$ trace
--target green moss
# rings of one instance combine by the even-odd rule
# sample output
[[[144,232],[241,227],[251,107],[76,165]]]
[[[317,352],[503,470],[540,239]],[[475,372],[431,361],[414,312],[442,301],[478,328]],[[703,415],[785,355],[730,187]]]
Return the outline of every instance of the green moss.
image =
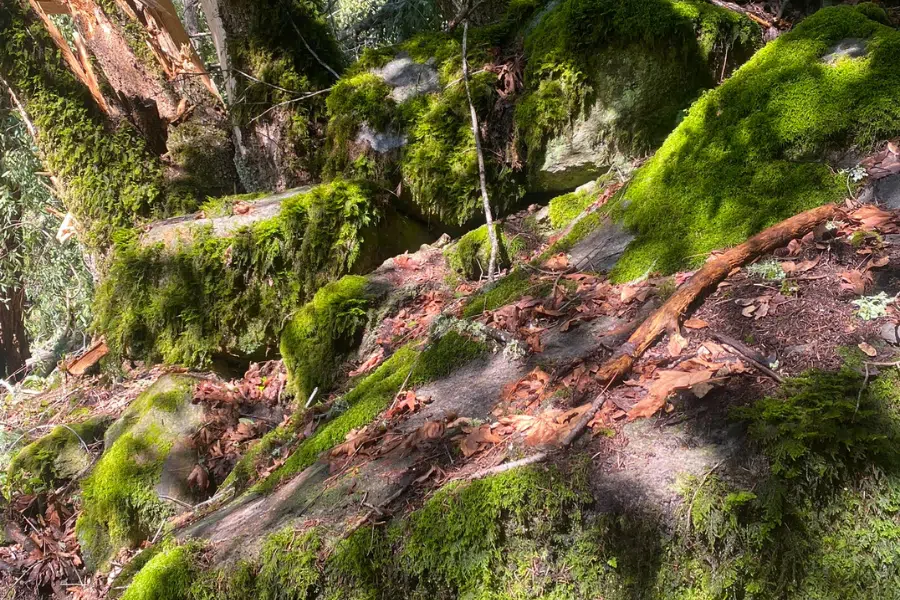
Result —
[[[297,411],[290,421],[279,425],[250,446],[237,462],[228,476],[220,485],[220,489],[224,489],[230,486],[234,486],[234,495],[240,495],[256,479],[259,466],[268,459],[280,454],[286,446],[298,436],[298,424],[303,422],[301,418],[303,412]]]
[[[484,225],[465,234],[453,245],[446,250],[445,254],[450,268],[470,280],[478,280],[487,273],[491,250],[487,227]],[[512,264],[511,258],[524,248],[524,243],[518,238],[511,238],[504,233],[500,225],[495,225],[495,230],[498,242],[497,269],[505,269]]]
[[[409,388],[446,376],[459,366],[483,354],[486,349],[484,344],[473,341],[455,332],[449,332],[420,353],[408,346],[399,350],[372,373],[366,376],[339,400],[341,406],[347,407],[344,412],[320,428],[310,437],[303,441],[283,465],[266,479],[251,489],[260,493],[268,493],[287,478],[300,472],[314,463],[322,453],[343,441],[348,433],[371,422],[389,406],[406,380]]]
[[[65,184],[65,203],[86,229],[86,243],[102,246],[108,243],[112,232],[119,227],[132,226],[141,219],[164,216],[191,210],[197,206],[198,197],[191,192],[167,182],[162,163],[149,150],[137,131],[124,120],[112,129],[85,89],[69,71],[44,26],[17,2],[6,2],[0,10],[0,69],[25,105],[40,134],[37,141],[48,169]]]
[[[301,398],[307,398],[317,386],[322,394],[327,393],[335,381],[340,366],[350,352],[358,343],[363,329],[368,321],[368,311],[373,299],[374,291],[365,277],[357,276],[346,276],[323,287],[315,295],[286,325],[281,336],[281,353],[288,371],[290,388]]]
[[[91,462],[91,455],[83,449],[82,442],[91,445],[103,438],[103,434],[109,424],[109,418],[98,417],[79,423],[71,423],[67,427],[57,426],[48,434],[22,448],[12,459],[7,468],[7,484],[11,490],[27,494],[43,491],[52,491],[62,483],[74,477],[88,468]]]
[[[190,425],[190,419],[184,411],[190,404],[191,379],[168,376],[160,379],[133,402],[118,421],[107,430],[106,441],[107,448],[89,476],[82,483],[83,509],[76,523],[76,532],[87,566],[92,569],[103,568],[111,557],[122,547],[132,547],[153,535],[165,519],[171,515],[171,507],[158,497],[154,489],[159,480],[165,459],[174,443]]]
[[[555,229],[561,229],[571,222],[593,203],[596,198],[590,193],[578,191],[555,197],[549,202],[549,215],[551,226]]]
[[[466,303],[463,309],[463,317],[468,319],[478,316],[484,312],[494,310],[519,299],[526,295],[530,295],[534,297],[544,297],[552,290],[550,284],[543,282],[533,282],[529,274],[525,269],[517,268],[491,286],[487,286],[482,290],[472,296]]]
[[[319,579],[317,552],[321,549],[321,542],[315,530],[305,533],[298,533],[289,528],[269,536],[263,546],[260,557],[260,567],[255,584],[259,600],[278,600],[284,598],[306,598],[314,591]]]
[[[422,63],[432,60],[443,90],[410,98],[398,105],[390,97],[390,86],[366,69],[384,65],[390,57],[385,51],[366,55],[349,70],[353,75],[339,83],[328,101],[329,116],[328,139],[329,159],[327,172],[386,179],[393,189],[401,180],[417,212],[441,223],[459,226],[471,220],[479,214],[481,204],[477,161],[465,88],[461,83],[461,42],[459,34],[428,33],[416,37],[394,48],[394,55],[404,51],[415,61]],[[406,143],[395,156],[360,150],[351,144],[364,121],[378,131],[398,132],[406,137]],[[522,194],[512,173],[494,160],[486,164],[490,194],[496,209],[502,212]],[[494,88],[495,76],[487,72],[473,74],[471,81],[473,101],[479,114],[486,115],[497,97]],[[491,40],[491,33],[485,29],[471,31],[468,51],[471,65],[487,62]]]
[[[227,350],[251,353],[275,340],[287,316],[321,286],[349,272],[371,268],[386,253],[396,251],[396,242],[384,244],[375,231],[376,224],[390,236],[392,221],[384,220],[373,189],[360,183],[337,180],[283,201],[280,214],[245,228],[228,237],[218,238],[203,229],[196,229],[192,240],[171,250],[159,245],[144,247],[136,234],[118,236],[108,275],[98,291],[95,303],[95,328],[104,333],[113,353],[190,365],[207,365],[215,354]]]
[[[766,46],[727,81],[698,100],[655,156],[639,171],[624,197],[631,201],[616,211],[638,235],[613,273],[615,280],[627,280],[650,269],[667,272],[698,265],[710,250],[738,243],[765,227],[810,207],[841,199],[846,191],[843,181],[818,160],[830,148],[856,144],[865,148],[900,131],[900,111],[895,90],[900,83],[900,64],[895,59],[900,47],[900,33],[867,18],[866,13],[848,5],[821,10],[799,24],[793,31]],[[831,46],[849,37],[867,40],[867,56],[829,64],[821,60]]]
[[[134,578],[122,597],[123,600],[189,600],[189,592],[199,572],[198,557],[203,548],[197,543],[177,545],[167,541],[163,546],[140,570]]]
[[[729,50],[733,62],[737,63],[762,42],[759,28],[746,17],[699,0],[566,0],[544,17],[525,39],[525,52],[528,59],[525,76],[527,92],[516,108],[516,121],[533,167],[540,163],[547,139],[563,132],[570,123],[595,104],[604,109],[602,129],[607,158],[614,163],[638,156],[657,146],[674,127],[680,111],[694,99],[700,90],[713,86],[718,73],[714,73],[713,54]]]
[[[221,127],[203,122],[197,117],[170,128],[166,144],[169,156],[178,170],[178,175],[170,179],[170,185],[174,188],[183,189],[186,195],[194,195],[198,197],[213,196],[231,193],[239,184],[234,164],[234,149],[229,131]]]

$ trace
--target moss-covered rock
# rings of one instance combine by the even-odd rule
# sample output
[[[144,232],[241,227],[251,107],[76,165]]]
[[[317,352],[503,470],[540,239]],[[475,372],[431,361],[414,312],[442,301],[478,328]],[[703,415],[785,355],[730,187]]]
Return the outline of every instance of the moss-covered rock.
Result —
[[[478,216],[481,204],[477,161],[465,88],[461,79],[461,39],[457,34],[425,34],[391,49],[367,52],[336,86],[328,99],[329,122],[326,172],[350,174],[389,181],[393,187],[402,181],[402,190],[409,200],[409,209],[445,225],[460,226]],[[521,193],[515,177],[507,165],[489,159],[486,165],[490,194],[496,209],[502,212],[513,205]],[[478,114],[486,115],[498,97],[494,88],[496,76],[486,70],[472,74],[470,85]],[[471,66],[485,63],[494,40],[489,28],[470,32],[468,52]]]
[[[11,460],[7,469],[7,484],[11,490],[27,494],[39,491],[51,491],[63,483],[85,472],[92,462],[92,456],[83,444],[90,445],[103,439],[103,435],[111,420],[106,417],[96,417],[83,422],[57,426],[48,434],[43,436],[21,449]]]
[[[288,384],[295,394],[306,399],[316,387],[321,393],[327,393],[335,381],[339,366],[359,343],[364,329],[369,319],[369,310],[375,301],[385,290],[374,281],[361,276],[346,276],[319,289],[312,300],[301,308],[285,327],[281,335],[280,349],[288,372]]]
[[[350,272],[364,272],[375,267],[381,260],[417,246],[426,240],[423,227],[390,211],[375,188],[360,182],[337,180],[283,200],[274,216],[263,219],[218,238],[210,228],[191,228],[188,238],[170,247],[163,243],[144,246],[136,233],[118,237],[108,275],[99,289],[95,305],[96,327],[105,334],[112,352],[190,365],[208,364],[214,356],[226,351],[248,355],[274,344],[287,317],[323,285]]]
[[[794,30],[767,45],[722,85],[701,97],[653,158],[637,174],[616,212],[639,235],[613,273],[620,280],[627,280],[651,268],[665,273],[699,264],[710,250],[738,243],[759,230],[803,210],[844,197],[848,180],[821,162],[828,150],[856,146],[869,149],[877,140],[898,135],[900,127],[900,33],[868,17],[868,11],[847,5],[820,10],[800,23]],[[822,60],[841,42],[849,39],[864,40],[865,55]]]
[[[486,224],[465,234],[455,243],[444,251],[450,268],[467,279],[478,280],[487,273],[491,250],[490,242]],[[497,269],[505,269],[511,265],[511,258],[524,249],[524,242],[518,238],[507,235],[498,223],[495,228],[498,243]]]
[[[539,23],[525,36],[526,70],[526,94],[515,110],[518,128],[527,148],[530,187],[542,190],[570,190],[613,168],[628,168],[630,161],[656,148],[676,125],[680,114],[703,89],[712,87],[727,67],[739,66],[762,42],[759,27],[742,15],[699,0],[565,0],[540,18]]]
[[[174,495],[173,486],[164,480],[186,479],[188,472],[174,473],[172,468],[166,469],[177,455],[193,457],[184,441],[202,422],[203,409],[192,402],[193,379],[181,376],[168,375],[161,378],[135,400],[118,420],[106,432],[104,453],[89,477],[81,483],[84,508],[77,521],[76,531],[87,565],[93,569],[102,567],[122,547],[132,547],[153,535],[165,519],[173,513],[172,505],[161,499],[159,494]]]

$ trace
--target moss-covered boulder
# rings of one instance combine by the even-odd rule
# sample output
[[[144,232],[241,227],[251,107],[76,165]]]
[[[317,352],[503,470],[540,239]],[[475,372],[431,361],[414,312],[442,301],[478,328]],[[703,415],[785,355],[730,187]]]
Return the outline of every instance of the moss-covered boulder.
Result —
[[[310,302],[303,306],[286,325],[281,336],[280,348],[288,373],[288,384],[295,394],[306,399],[317,387],[321,393],[329,392],[336,379],[340,365],[359,344],[365,327],[369,320],[370,312],[377,300],[387,292],[387,286],[373,278],[351,275],[342,278],[321,288]]]
[[[194,458],[187,441],[202,421],[203,409],[192,403],[193,378],[166,374],[132,402],[125,412],[106,432],[104,453],[87,479],[82,482],[83,510],[76,523],[76,531],[87,565],[91,568],[101,568],[121,547],[133,547],[154,534],[165,519],[175,512],[172,501],[162,499],[160,495],[188,502],[192,499],[184,493],[190,469],[184,469]]]
[[[761,43],[761,33],[757,25],[742,15],[700,0],[564,0],[542,16],[525,37],[526,71],[526,93],[516,109],[517,128],[527,147],[529,188],[550,191],[570,190],[614,168],[628,169],[632,161],[656,148],[675,127],[681,113],[703,89],[713,87],[720,77],[749,57]]]
[[[21,449],[11,460],[7,469],[7,483],[11,489],[23,493],[33,493],[39,491],[49,491],[85,472],[91,465],[92,457],[86,445],[90,445],[102,440],[105,431],[111,420],[106,417],[96,417],[83,422],[57,426],[48,434],[43,436]]]
[[[470,280],[478,280],[487,274],[491,250],[487,224],[476,229],[465,234],[455,243],[446,249],[445,253],[449,266],[458,274]],[[495,228],[498,244],[498,251],[496,265],[499,270],[511,266],[511,258],[525,247],[523,241],[507,234],[500,225],[496,223]]]
[[[871,5],[824,8],[798,24],[794,30],[771,42],[719,87],[703,95],[653,158],[641,168],[613,212],[638,235],[613,273],[620,280],[627,280],[651,269],[666,272],[698,265],[710,250],[738,243],[759,230],[806,209],[845,197],[849,178],[824,162],[830,151],[855,147],[857,152],[870,148],[879,140],[900,135],[900,32],[871,18]],[[861,40],[865,52],[837,53],[846,40]]]
[[[477,161],[466,92],[461,77],[461,40],[458,32],[454,34],[425,34],[394,48],[367,52],[335,86],[327,101],[329,118],[326,173],[360,176],[388,181],[395,188],[399,183],[406,209],[448,226],[461,226],[477,216],[481,206]],[[495,41],[489,29],[470,31],[468,57],[473,70],[470,85],[476,110],[483,115],[489,114],[498,97],[495,87],[496,74],[474,67],[489,62],[489,51]],[[519,198],[521,191],[508,163],[490,159],[487,163],[487,179],[494,206],[502,212]]]
[[[153,229],[145,235],[154,236],[149,243],[135,232],[118,236],[107,278],[98,291],[95,310],[97,328],[104,333],[113,353],[199,366],[224,353],[252,355],[274,345],[286,318],[325,284],[348,273],[369,271],[386,258],[417,247],[429,238],[423,226],[394,212],[378,189],[362,182],[338,180],[283,198],[257,200],[239,220],[233,214],[196,223],[185,219],[163,233]]]

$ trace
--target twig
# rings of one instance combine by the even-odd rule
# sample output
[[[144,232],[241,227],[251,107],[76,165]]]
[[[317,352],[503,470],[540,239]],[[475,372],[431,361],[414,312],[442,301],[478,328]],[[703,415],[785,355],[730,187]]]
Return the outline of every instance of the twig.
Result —
[[[325,88],[302,96],[281,102],[270,107],[260,114],[250,120],[251,124],[260,119],[270,112],[280,107],[296,102],[301,101],[330,91],[334,88],[332,87]]]
[[[711,336],[718,340],[728,347],[737,354],[745,359],[758,369],[779,383],[784,383],[784,378],[764,363],[765,358],[753,349],[734,339],[722,334],[711,332]]]
[[[317,386],[310,395],[305,405],[305,408],[309,409],[318,392],[319,388]]]
[[[340,79],[340,75],[332,68],[320,58],[318,54],[312,49],[303,36],[300,30],[294,21],[294,20],[289,11],[287,14],[289,21],[303,44],[314,58],[337,79]]]
[[[257,83],[282,91],[293,94],[300,93],[296,90],[292,90],[273,84],[263,81],[255,77],[236,68],[232,68],[232,71],[236,72],[241,75]]]
[[[865,371],[865,375],[864,380],[859,390],[856,405],[854,412],[854,419],[858,412],[861,401],[861,398],[868,384],[870,374],[869,369],[869,364],[864,362]]]
[[[470,114],[479,170],[479,177],[483,206],[491,249],[488,267],[488,279],[490,283],[494,281],[499,246],[496,231],[494,225],[487,188],[485,167],[477,115],[472,99],[469,83],[469,76],[467,56],[467,45],[468,19],[464,23],[464,29],[462,43],[462,66],[463,78],[470,110]]]
[[[166,500],[179,505],[188,509],[193,510],[195,506],[188,503],[178,499],[165,495],[160,494],[158,497],[163,500]]]

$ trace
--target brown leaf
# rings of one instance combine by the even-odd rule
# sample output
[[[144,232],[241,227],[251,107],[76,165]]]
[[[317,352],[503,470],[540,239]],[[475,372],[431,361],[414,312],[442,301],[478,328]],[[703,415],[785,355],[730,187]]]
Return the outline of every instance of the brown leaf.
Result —
[[[197,464],[190,473],[187,479],[188,486],[192,489],[200,491],[204,491],[208,488],[209,482],[209,477],[205,468],[201,465]]]
[[[671,333],[667,345],[667,349],[671,357],[678,357],[688,344],[688,340],[682,336],[678,331]]]
[[[383,360],[384,354],[384,347],[379,347],[357,368],[349,372],[349,377],[354,377],[365,373],[375,368]]]
[[[757,306],[750,304],[745,307],[741,312],[741,314],[745,317],[752,317],[753,313],[757,310]]]
[[[569,259],[565,253],[558,253],[547,260],[544,265],[548,270],[555,271],[560,271],[568,269],[570,265]]]
[[[702,319],[696,318],[687,319],[684,323],[684,326],[689,329],[703,329],[708,327],[708,323]]]
[[[876,349],[872,346],[865,342],[861,342],[863,343],[858,344],[858,348],[869,357],[875,357],[878,353]]]
[[[868,229],[880,229],[892,223],[894,219],[894,213],[886,211],[873,205],[864,205],[850,215]]]
[[[503,440],[492,431],[490,425],[485,424],[473,430],[465,437],[460,445],[461,450],[466,458],[482,450],[482,445],[498,443]]]
[[[889,141],[887,145],[887,150],[895,155],[900,155],[900,146],[896,143],[892,141]]]
[[[869,263],[868,268],[878,268],[886,266],[890,263],[890,257],[887,255],[882,255],[882,256],[875,258]]]
[[[653,381],[648,391],[647,396],[632,407],[628,415],[628,420],[632,421],[638,418],[651,416],[664,406],[667,398],[672,392],[682,389],[687,389],[709,380],[716,370],[701,370],[688,372],[671,370],[661,370],[657,372],[658,378]]]
[[[850,291],[857,295],[861,295],[865,293],[866,289],[873,281],[872,273],[855,270],[845,271],[840,274],[842,281],[840,286],[842,290]]]

